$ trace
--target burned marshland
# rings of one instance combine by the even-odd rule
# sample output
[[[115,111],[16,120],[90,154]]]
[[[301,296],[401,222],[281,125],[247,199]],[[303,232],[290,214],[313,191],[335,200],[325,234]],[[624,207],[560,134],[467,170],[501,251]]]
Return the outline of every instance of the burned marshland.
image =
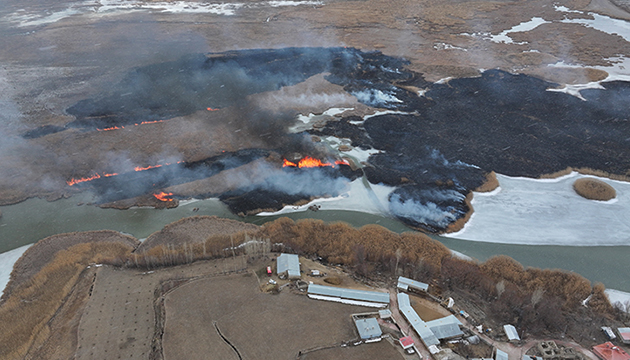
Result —
[[[236,215],[279,210],[287,205],[304,203],[319,197],[334,197],[343,194],[353,180],[363,177],[371,184],[383,184],[392,188],[387,200],[390,215],[415,228],[440,233],[470,211],[466,195],[484,184],[490,171],[513,176],[535,177],[571,168],[585,168],[628,176],[630,144],[630,125],[625,107],[630,97],[630,86],[625,82],[603,83],[603,89],[581,90],[579,97],[555,90],[559,85],[526,75],[488,69],[477,76],[436,83],[428,82],[403,59],[351,48],[287,48],[234,51],[186,56],[178,60],[131,69],[120,82],[93,98],[83,99],[65,110],[72,120],[62,125],[45,125],[24,132],[25,140],[45,142],[47,137],[88,137],[94,142],[132,132],[154,146],[153,155],[122,161],[100,152],[100,161],[87,161],[88,166],[60,168],[65,193],[93,190],[100,205],[146,196],[163,201],[193,197],[219,197]],[[324,123],[293,132],[300,106],[261,104],[258,96],[298,85],[318,75],[364,105],[364,113],[382,111],[375,116],[353,115],[328,117]],[[349,139],[353,148],[372,152],[364,162],[315,140],[327,137]],[[309,157],[318,161],[310,166],[289,166]],[[167,130],[182,131],[171,140]]]

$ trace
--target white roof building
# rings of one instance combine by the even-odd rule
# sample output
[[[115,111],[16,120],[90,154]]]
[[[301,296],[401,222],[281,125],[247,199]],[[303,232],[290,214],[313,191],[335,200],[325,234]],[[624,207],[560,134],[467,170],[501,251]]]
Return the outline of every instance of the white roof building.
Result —
[[[283,277],[290,279],[298,279],[301,277],[299,259],[298,255],[292,254],[288,254],[282,253],[277,259],[277,275]]]
[[[308,289],[308,296],[311,298],[345,303],[363,306],[384,307],[389,303],[389,294],[381,292],[350,289],[333,287],[314,284],[309,284]]]
[[[408,291],[409,289],[426,292],[428,289],[429,285],[424,283],[420,282],[404,277],[400,276],[398,279],[398,283],[397,287],[402,290]]]
[[[363,319],[359,319],[355,320],[355,324],[357,329],[359,333],[360,338],[364,340],[367,339],[371,339],[379,337],[383,334],[376,318],[365,318]]]
[[[519,341],[521,340],[516,329],[513,325],[508,324],[503,326],[505,332],[507,336],[509,341]]]

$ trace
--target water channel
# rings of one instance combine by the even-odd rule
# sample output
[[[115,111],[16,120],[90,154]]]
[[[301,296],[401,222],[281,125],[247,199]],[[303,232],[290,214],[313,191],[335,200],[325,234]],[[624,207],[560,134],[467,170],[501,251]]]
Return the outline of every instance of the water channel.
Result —
[[[32,199],[13,205],[0,207],[2,214],[0,221],[0,253],[33,243],[50,235],[69,232],[108,229],[130,234],[142,240],[166,225],[185,217],[197,215],[212,215],[260,224],[285,216],[296,220],[304,218],[314,218],[329,222],[342,221],[358,227],[368,224],[378,224],[398,233],[411,230],[395,219],[352,211],[334,210],[307,211],[273,216],[253,216],[242,218],[232,214],[222,203],[215,199],[182,202],[179,207],[173,209],[157,210],[152,208],[132,208],[128,210],[103,209],[90,205],[78,205],[92,200],[90,194],[81,194],[69,199],[63,199],[52,202],[39,199]],[[577,272],[592,281],[604,283],[607,287],[630,292],[630,279],[627,274],[630,246],[599,246],[579,247],[575,246],[521,245],[488,243],[433,236],[451,249],[481,261],[495,255],[504,254],[510,256],[526,266],[545,268],[558,268]]]

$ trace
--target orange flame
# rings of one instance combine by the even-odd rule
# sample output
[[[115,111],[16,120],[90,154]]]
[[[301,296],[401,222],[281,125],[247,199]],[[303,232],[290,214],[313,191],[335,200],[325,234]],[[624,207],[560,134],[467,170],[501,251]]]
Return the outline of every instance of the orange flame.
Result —
[[[217,111],[221,109],[217,108],[213,108],[209,107],[208,106],[207,111]]]
[[[158,194],[153,194],[154,197],[160,201],[164,201],[164,202],[168,201],[172,201],[174,200],[167,197],[173,195],[173,193],[169,193],[161,192]]]
[[[160,123],[165,121],[163,120],[158,120],[154,121],[143,121],[140,123],[134,123],[133,126],[137,126],[149,124]],[[124,126],[113,126],[111,127],[100,129],[97,128],[97,131],[107,131],[123,129],[126,127]]]
[[[305,167],[307,168],[320,167],[324,167],[329,166],[334,168],[336,164],[337,165],[349,165],[345,160],[338,160],[333,163],[329,163],[323,162],[320,160],[307,156],[302,159],[296,164],[285,159],[284,159],[283,163],[283,167],[297,167],[301,168]]]
[[[134,171],[142,171],[150,169],[162,167],[163,165],[158,164],[158,165],[143,167],[138,166],[134,168]],[[168,163],[167,165],[169,165]]]
[[[96,172],[94,176],[77,179],[73,179],[66,181],[69,186],[72,186],[76,184],[89,181],[100,178],[101,176],[97,173]]]

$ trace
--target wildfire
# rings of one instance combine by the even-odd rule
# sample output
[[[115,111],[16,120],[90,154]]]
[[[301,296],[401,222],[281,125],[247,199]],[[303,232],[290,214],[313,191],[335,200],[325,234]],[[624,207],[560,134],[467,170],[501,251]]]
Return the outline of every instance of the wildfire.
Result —
[[[320,160],[307,156],[300,160],[297,164],[284,159],[283,163],[283,167],[294,167],[303,168],[324,167],[328,166],[333,168],[337,165],[350,165],[344,160],[338,160],[331,163],[323,162]]]
[[[165,201],[163,202],[169,201],[173,201],[173,199],[167,197],[174,195],[172,194],[174,193],[169,193],[161,192],[157,194],[153,194],[154,197],[160,201]]]
[[[124,129],[126,127],[124,126],[113,126],[111,127],[100,129],[97,128],[97,131],[107,131]],[[164,122],[164,120],[158,120],[154,121],[143,121],[140,123],[131,124],[134,126],[138,126],[142,125],[151,124],[157,123]]]
[[[90,181],[104,177],[111,177],[119,175],[119,173],[103,173],[102,175],[98,173],[94,173],[94,175],[87,177],[77,179],[73,178],[70,180],[66,181],[69,186],[72,186],[76,184]],[[170,165],[173,163],[169,163],[159,164],[150,166],[142,167],[138,166],[134,168],[134,171],[138,172]],[[182,160],[176,162],[177,164],[185,162]]]
[[[216,111],[220,110],[219,108],[215,108],[207,107],[207,111]]]

